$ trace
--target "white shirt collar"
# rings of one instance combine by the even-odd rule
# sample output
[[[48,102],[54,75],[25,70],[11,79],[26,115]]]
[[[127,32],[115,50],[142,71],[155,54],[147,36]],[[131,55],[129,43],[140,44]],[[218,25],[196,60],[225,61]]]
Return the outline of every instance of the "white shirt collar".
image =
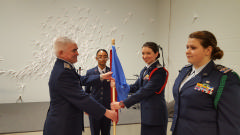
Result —
[[[149,68],[152,64],[156,62],[158,60],[156,60],[150,64],[146,65],[147,68]]]
[[[98,65],[98,70],[101,75],[103,70],[105,74],[106,72],[106,67],[102,70]]]

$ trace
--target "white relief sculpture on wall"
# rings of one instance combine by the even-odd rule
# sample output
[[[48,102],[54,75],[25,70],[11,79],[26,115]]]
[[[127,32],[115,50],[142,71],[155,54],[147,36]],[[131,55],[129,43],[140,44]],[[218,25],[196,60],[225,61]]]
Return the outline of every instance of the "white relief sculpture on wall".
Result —
[[[12,69],[4,70],[0,69],[0,75],[4,75],[11,79],[14,79],[21,83],[16,84],[16,88],[19,93],[19,97],[17,98],[17,102],[24,101],[24,91],[27,87],[27,80],[32,79],[42,79],[48,77],[53,66],[56,58],[53,52],[53,42],[56,37],[63,36],[67,36],[71,38],[77,42],[79,49],[79,53],[78,62],[75,64],[76,68],[81,67],[82,71],[85,73],[87,69],[91,68],[95,63],[95,53],[97,49],[103,48],[107,50],[111,50],[111,39],[114,37],[120,45],[123,39],[124,41],[124,34],[120,34],[119,32],[118,26],[106,26],[102,23],[101,18],[92,14],[91,8],[84,8],[76,7],[72,9],[64,9],[62,15],[62,16],[51,16],[46,17],[46,20],[41,23],[41,35],[39,39],[32,39],[32,44],[33,48],[32,55],[34,60],[22,68],[18,69]],[[122,24],[123,25],[127,24],[131,19],[133,15],[130,11],[124,19],[119,18],[119,21],[124,20]],[[111,10],[104,10],[105,15],[111,14]],[[0,62],[4,62],[4,59],[0,57]],[[117,49],[121,47],[118,45]]]

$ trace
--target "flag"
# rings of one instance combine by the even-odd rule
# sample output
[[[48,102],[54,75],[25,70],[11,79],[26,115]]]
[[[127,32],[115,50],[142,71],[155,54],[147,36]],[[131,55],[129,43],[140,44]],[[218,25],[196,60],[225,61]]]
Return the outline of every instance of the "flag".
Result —
[[[110,62],[111,66],[111,71],[113,72],[112,76],[115,80],[117,95],[117,101],[121,101],[127,98],[128,94],[130,90],[130,88],[128,84],[126,82],[125,76],[123,71],[122,66],[117,55],[116,51],[115,46],[112,46],[112,53],[111,64]]]

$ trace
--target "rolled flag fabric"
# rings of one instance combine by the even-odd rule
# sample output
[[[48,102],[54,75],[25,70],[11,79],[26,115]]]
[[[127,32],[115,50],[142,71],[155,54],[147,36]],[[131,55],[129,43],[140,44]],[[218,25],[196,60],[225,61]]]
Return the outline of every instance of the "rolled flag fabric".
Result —
[[[116,87],[117,93],[117,101],[121,101],[125,99],[125,97],[126,99],[130,90],[130,88],[128,84],[127,85],[126,80],[123,69],[116,52],[115,46],[112,46],[112,56],[111,71],[113,72],[112,76],[115,80]]]

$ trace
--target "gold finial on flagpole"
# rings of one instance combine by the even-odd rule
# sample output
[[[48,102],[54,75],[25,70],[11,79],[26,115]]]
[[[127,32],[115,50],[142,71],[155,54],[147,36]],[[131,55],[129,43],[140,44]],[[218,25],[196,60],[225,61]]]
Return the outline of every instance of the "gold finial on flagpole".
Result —
[[[113,37],[112,41],[112,45],[116,46],[115,45],[115,39]]]

